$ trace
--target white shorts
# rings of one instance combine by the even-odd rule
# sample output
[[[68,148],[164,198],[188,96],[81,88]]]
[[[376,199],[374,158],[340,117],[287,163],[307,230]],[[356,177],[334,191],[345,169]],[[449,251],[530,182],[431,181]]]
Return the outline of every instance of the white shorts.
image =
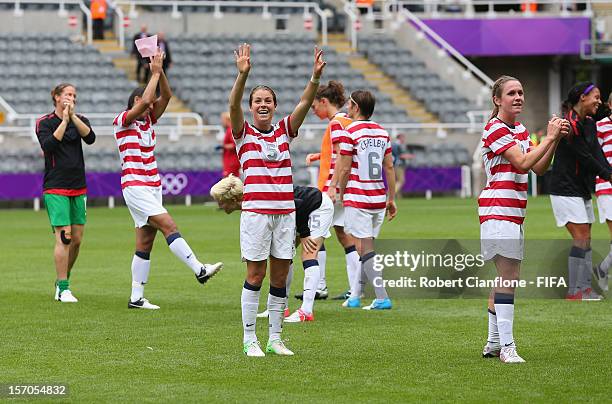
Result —
[[[335,226],[344,227],[345,212],[344,208],[343,203],[342,201],[338,201],[334,204],[334,208],[333,221],[332,223],[334,227]]]
[[[604,223],[608,220],[612,221],[612,195],[605,194],[597,197],[597,205],[600,223]]]
[[[312,238],[328,238],[331,236],[330,229],[334,215],[334,205],[333,203],[327,194],[323,193],[321,206],[309,214],[309,227]]]
[[[518,260],[523,260],[524,243],[523,226],[516,223],[504,220],[496,220],[492,219],[486,221],[480,225],[481,237],[481,252],[485,261],[493,259],[497,255]]]
[[[148,218],[154,216],[167,213],[167,211],[162,204],[162,187],[134,186],[129,186],[122,190],[123,196],[126,204],[135,223],[135,227],[140,228],[148,224]]]
[[[295,252],[295,236],[296,230],[295,213],[272,215],[243,211],[241,214],[240,227],[240,242],[241,252],[243,259],[251,261],[261,261],[266,260],[271,256],[281,259],[293,259]]]
[[[552,195],[550,197],[553,211],[557,226],[559,227],[563,227],[568,223],[574,223],[578,224],[593,223],[595,220],[592,200],[586,200],[581,197],[575,197]]]
[[[345,232],[357,238],[376,238],[378,235],[385,217],[386,209],[374,210],[361,209],[348,206],[350,207],[345,207],[345,224],[344,228]]]

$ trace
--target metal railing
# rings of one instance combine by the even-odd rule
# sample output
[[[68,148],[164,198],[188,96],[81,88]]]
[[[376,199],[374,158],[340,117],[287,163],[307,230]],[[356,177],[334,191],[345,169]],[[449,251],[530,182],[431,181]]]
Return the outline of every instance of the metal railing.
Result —
[[[273,17],[270,8],[295,8],[304,10],[304,18],[311,18],[311,10],[319,16],[321,23],[321,40],[323,45],[327,45],[328,41],[327,16],[325,12],[321,9],[318,3],[310,2],[291,2],[269,1],[232,1],[198,0],[200,1],[187,0],[114,0],[113,2],[116,6],[127,5],[130,9],[129,14],[131,18],[136,18],[139,14],[136,10],[136,6],[165,6],[172,7],[171,18],[179,18],[183,15],[180,10],[183,7],[204,7],[206,6],[215,8],[213,14],[215,18],[223,18],[223,9],[227,7],[238,8],[261,8],[263,17],[267,19]],[[121,14],[118,26],[117,38],[125,38],[123,23],[123,14]],[[121,48],[125,46],[124,39],[120,44]],[[116,11],[120,7],[115,7]]]
[[[4,109],[7,112],[6,119],[9,123],[10,122],[14,121],[18,115],[18,114],[13,107],[9,104],[0,96],[0,108]]]
[[[176,113],[168,112],[164,114],[155,127],[157,134],[167,136],[172,140],[177,140],[184,135],[190,135],[201,136],[209,132],[219,132],[220,125],[205,125],[203,119],[199,114],[192,112],[184,112]],[[35,133],[36,120],[41,117],[45,113],[35,114],[19,114],[12,110],[12,122],[10,126],[0,126],[0,133],[16,136],[28,136],[37,141]],[[79,113],[87,117],[91,121],[95,121],[92,125],[97,134],[103,136],[113,134],[113,129],[112,122],[117,114],[109,113]],[[109,122],[109,125],[96,125],[95,122],[101,120]]]
[[[163,136],[168,136],[170,140],[178,140],[181,136],[190,135],[194,136],[217,135],[224,132],[222,125],[205,125],[201,116],[196,113],[165,113],[155,126],[156,134]],[[449,134],[458,133],[474,133],[482,131],[482,126],[479,122],[469,123],[406,123],[393,122],[389,123],[381,123],[393,138],[400,133],[417,131],[422,132],[430,132],[440,139],[445,139]],[[30,137],[37,142],[35,132],[36,120],[44,114],[16,114],[14,122],[11,126],[0,126],[0,134],[5,134],[11,136]],[[115,118],[117,114],[101,113],[83,113],[89,120],[94,121],[92,125],[98,136],[113,136],[113,125],[95,125],[96,120],[104,120],[110,123]],[[315,140],[326,128],[327,124],[303,124],[300,129],[301,136],[306,140]]]
[[[82,0],[18,0],[14,1],[4,0],[0,0],[0,3],[2,3],[14,5],[14,15],[17,17],[21,17],[24,15],[24,11],[21,7],[22,4],[45,4],[58,5],[58,15],[65,18],[68,14],[65,8],[65,4],[74,4],[78,5],[80,9],[86,17],[87,43],[91,44],[93,40],[93,30],[92,19],[90,10]]]
[[[406,18],[411,22],[422,32],[434,42],[438,46],[454,58],[458,63],[462,65],[476,78],[489,87],[493,86],[494,82],[490,77],[483,72],[459,52],[445,40],[428,26],[412,12],[406,9],[402,9],[399,13],[400,16]]]

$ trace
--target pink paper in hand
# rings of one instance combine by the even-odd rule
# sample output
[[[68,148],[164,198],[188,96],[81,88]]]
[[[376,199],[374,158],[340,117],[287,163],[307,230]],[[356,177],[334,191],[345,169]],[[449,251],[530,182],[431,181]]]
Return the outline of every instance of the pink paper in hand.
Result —
[[[156,56],[158,40],[157,34],[152,36],[135,40],[135,44],[139,52],[143,58]]]

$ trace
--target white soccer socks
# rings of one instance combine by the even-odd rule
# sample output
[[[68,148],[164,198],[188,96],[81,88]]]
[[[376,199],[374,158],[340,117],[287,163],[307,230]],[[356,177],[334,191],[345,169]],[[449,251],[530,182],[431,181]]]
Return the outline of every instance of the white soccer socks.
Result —
[[[147,283],[150,270],[150,253],[148,252],[136,251],[133,257],[131,268],[132,274],[132,290],[130,300],[131,302],[135,302],[144,297],[144,285]]]
[[[179,231],[168,236],[166,239],[168,245],[173,254],[188,266],[193,271],[195,275],[199,275],[203,266],[203,265],[197,258],[185,240],[181,236]]]
[[[320,290],[324,290],[327,288],[326,279],[326,259],[327,253],[324,245],[322,245],[317,255],[317,259],[319,266],[320,273],[319,278],[318,284],[317,284],[315,289]]]
[[[374,269],[374,260],[375,252],[371,251],[360,258],[363,271],[364,271],[369,281],[372,285],[374,289],[376,297],[379,300],[388,299],[388,295],[382,281],[382,271],[378,271]]]
[[[261,286],[252,285],[245,281],[241,296],[241,303],[243,327],[244,332],[243,341],[245,344],[253,342],[257,340],[256,333],[256,319]]]
[[[285,287],[277,288],[270,285],[270,291],[268,297],[267,307],[269,314],[269,341],[273,341],[281,339],[282,327],[287,296]],[[255,306],[254,312],[256,315],[257,306]]]
[[[514,294],[510,294],[495,292],[494,304],[497,320],[497,325],[499,336],[499,340],[502,347],[514,344],[513,331],[514,305]]]
[[[317,284],[320,288],[320,270],[318,261],[314,259],[303,261],[303,267],[305,272],[304,283],[303,302],[301,308],[304,312],[310,314],[313,312],[313,308],[317,286]]]

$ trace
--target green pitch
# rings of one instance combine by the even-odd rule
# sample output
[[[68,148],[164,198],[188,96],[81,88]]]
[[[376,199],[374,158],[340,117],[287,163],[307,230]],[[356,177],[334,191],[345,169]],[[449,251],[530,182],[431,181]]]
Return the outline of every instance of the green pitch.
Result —
[[[503,365],[497,360],[483,360],[480,353],[486,338],[486,302],[482,300],[394,300],[395,308],[388,312],[346,311],[335,301],[316,302],[314,323],[284,325],[284,337],[296,357],[247,358],[243,355],[240,298],[245,269],[240,260],[238,238],[239,214],[228,216],[210,206],[168,206],[180,230],[202,261],[225,261],[225,270],[203,287],[167,249],[163,237],[159,236],[152,254],[152,269],[145,295],[162,309],[155,312],[126,309],[131,285],[130,265],[134,247],[133,223],[126,208],[90,208],[81,254],[72,275],[72,289],[81,302],[72,305],[53,302],[53,240],[44,211],[0,210],[0,277],[0,304],[1,326],[0,383],[68,383],[71,402],[234,402],[238,401],[293,402],[301,401],[336,402],[456,401],[473,402],[609,402],[612,371],[612,305],[610,301],[586,303],[549,300],[516,300],[515,337],[521,354],[528,362],[521,365]],[[479,231],[475,201],[446,198],[430,200],[414,199],[400,201],[398,219],[383,226],[381,238],[478,238]],[[568,238],[564,229],[555,228],[548,198],[531,199],[525,231],[526,238]],[[347,286],[343,254],[336,242],[328,242],[327,277],[331,295],[344,291]],[[258,321],[258,335],[263,345],[267,339],[267,321]],[[608,239],[606,226],[596,224],[594,238]],[[298,265],[292,293],[303,281]],[[267,297],[267,286],[262,287],[261,308]],[[291,299],[292,312],[299,302]]]

